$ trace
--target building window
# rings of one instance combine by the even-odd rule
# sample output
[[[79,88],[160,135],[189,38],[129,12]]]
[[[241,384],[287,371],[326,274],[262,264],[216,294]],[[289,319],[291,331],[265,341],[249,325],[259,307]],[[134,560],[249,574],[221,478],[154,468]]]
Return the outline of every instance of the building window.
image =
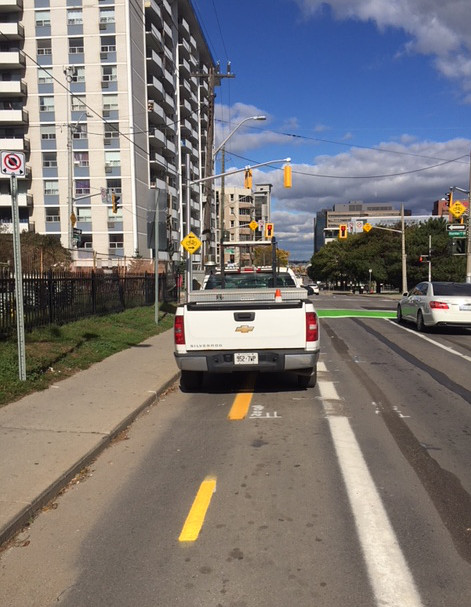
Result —
[[[45,69],[41,68],[39,68],[38,73],[38,84],[52,84],[53,82],[53,78],[51,73]]]
[[[109,243],[110,249],[116,249],[123,248],[123,234],[110,234],[109,237],[110,241]]]
[[[54,110],[54,97],[52,96],[40,96],[39,98],[40,110],[42,112],[53,112]]]
[[[46,223],[60,223],[60,212],[59,207],[46,207],[46,214],[45,219]]]
[[[35,12],[35,23],[36,27],[46,27],[51,25],[50,15],[50,11],[48,10],[39,10]]]
[[[105,166],[108,167],[118,167],[121,165],[120,158],[120,152],[118,151],[105,151]]]
[[[53,195],[57,195],[59,194],[59,190],[58,181],[54,180],[44,180],[44,195],[48,196]]]
[[[69,41],[69,54],[83,54],[84,52],[84,46],[83,37],[79,37],[81,38],[70,38]]]
[[[85,96],[81,96],[73,95],[71,101],[71,110],[75,112],[86,112]]]
[[[89,152],[87,151],[75,151],[73,160],[75,166],[84,167],[88,167],[89,165]]]
[[[78,195],[89,195],[90,193],[90,180],[86,179],[85,180],[81,179],[83,180],[76,180],[75,183],[75,194]]]
[[[37,55],[40,56],[48,56],[52,55],[52,46],[51,39],[41,39],[37,40]]]
[[[105,123],[104,127],[105,133],[104,132],[105,139],[114,139],[119,138],[119,123],[115,122],[117,123],[109,122],[111,123]]]
[[[102,7],[104,8],[100,8],[99,17],[99,22],[102,24],[106,24],[115,23],[115,11],[114,7]]]
[[[42,155],[42,164],[43,168],[56,168],[57,166],[57,153],[55,152],[43,152]]]
[[[118,95],[112,94],[114,95],[104,95],[103,98],[103,111],[109,111],[118,110]]]
[[[105,65],[107,66],[102,66],[102,81],[104,82],[108,82],[117,81],[117,66],[115,65]]]
[[[122,190],[121,187],[122,189],[121,179],[107,179],[106,183],[107,191],[107,192],[111,192],[113,191],[117,194],[121,194]]]
[[[76,211],[77,217],[77,221],[80,222],[91,222],[92,220],[92,215],[91,208],[89,207],[77,207]]]
[[[70,25],[79,25],[83,24],[83,18],[82,9],[79,9],[76,8],[72,9],[68,9],[67,14],[67,24]]]
[[[77,124],[73,130],[73,134],[72,135],[74,139],[87,139],[88,135],[88,131],[87,124]]]
[[[100,51],[101,53],[116,52],[116,40],[115,36],[102,36],[100,39],[100,45],[101,43]]]
[[[75,66],[75,70],[73,75],[72,76],[72,82],[77,83],[81,83],[85,82],[85,66]]]
[[[55,140],[56,138],[56,132],[55,125],[40,125],[40,135],[42,140]]]

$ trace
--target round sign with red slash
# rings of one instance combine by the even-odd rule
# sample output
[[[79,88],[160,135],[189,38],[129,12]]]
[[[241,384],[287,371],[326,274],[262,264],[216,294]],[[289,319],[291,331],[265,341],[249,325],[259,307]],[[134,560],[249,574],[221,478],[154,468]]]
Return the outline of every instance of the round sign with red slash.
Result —
[[[1,154],[1,173],[5,175],[11,175],[24,176],[25,172],[25,158],[23,153],[19,152],[13,152],[3,151]]]

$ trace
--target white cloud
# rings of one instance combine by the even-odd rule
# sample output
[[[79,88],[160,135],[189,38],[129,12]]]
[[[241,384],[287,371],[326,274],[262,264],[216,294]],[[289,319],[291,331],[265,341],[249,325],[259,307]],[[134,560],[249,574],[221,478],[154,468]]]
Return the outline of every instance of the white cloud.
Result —
[[[471,72],[471,38],[469,34],[471,27],[471,14],[469,0],[300,0],[295,0],[306,18],[315,17],[328,5],[337,19],[355,19],[363,21],[374,21],[380,30],[390,27],[401,29],[411,37],[404,50],[434,57],[436,69],[445,77],[456,80],[465,91],[471,91],[471,83],[469,79]]]
[[[292,165],[293,188],[289,189],[283,188],[283,173],[281,169],[270,171],[270,181],[273,185],[272,194],[272,217],[280,247],[290,250],[292,259],[309,259],[313,251],[313,222],[316,212],[325,208],[331,209],[335,203],[345,203],[352,200],[361,200],[369,203],[376,202],[391,203],[399,210],[401,203],[415,215],[431,214],[434,201],[442,197],[452,184],[467,189],[469,177],[469,153],[471,141],[458,138],[445,143],[423,142],[409,142],[406,135],[403,142],[383,143],[376,149],[353,149],[349,152],[331,156],[318,156],[313,165]],[[266,174],[257,168],[253,173],[254,183],[267,182]]]

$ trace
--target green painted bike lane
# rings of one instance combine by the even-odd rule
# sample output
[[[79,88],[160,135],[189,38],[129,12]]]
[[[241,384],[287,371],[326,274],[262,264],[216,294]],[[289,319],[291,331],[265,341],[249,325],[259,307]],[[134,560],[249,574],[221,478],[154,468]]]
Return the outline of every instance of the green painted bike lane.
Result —
[[[372,310],[357,310],[321,309],[316,310],[319,318],[334,318],[336,317],[341,318],[356,317],[379,318],[396,318],[396,311]]]

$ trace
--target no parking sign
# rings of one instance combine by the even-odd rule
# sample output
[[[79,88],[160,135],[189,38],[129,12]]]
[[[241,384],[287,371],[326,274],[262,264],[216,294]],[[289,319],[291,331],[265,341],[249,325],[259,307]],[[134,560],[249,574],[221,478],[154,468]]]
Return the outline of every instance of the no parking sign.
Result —
[[[15,175],[18,177],[23,177],[25,174],[25,159],[24,154],[20,152],[2,151],[1,156],[1,173],[4,175]]]

